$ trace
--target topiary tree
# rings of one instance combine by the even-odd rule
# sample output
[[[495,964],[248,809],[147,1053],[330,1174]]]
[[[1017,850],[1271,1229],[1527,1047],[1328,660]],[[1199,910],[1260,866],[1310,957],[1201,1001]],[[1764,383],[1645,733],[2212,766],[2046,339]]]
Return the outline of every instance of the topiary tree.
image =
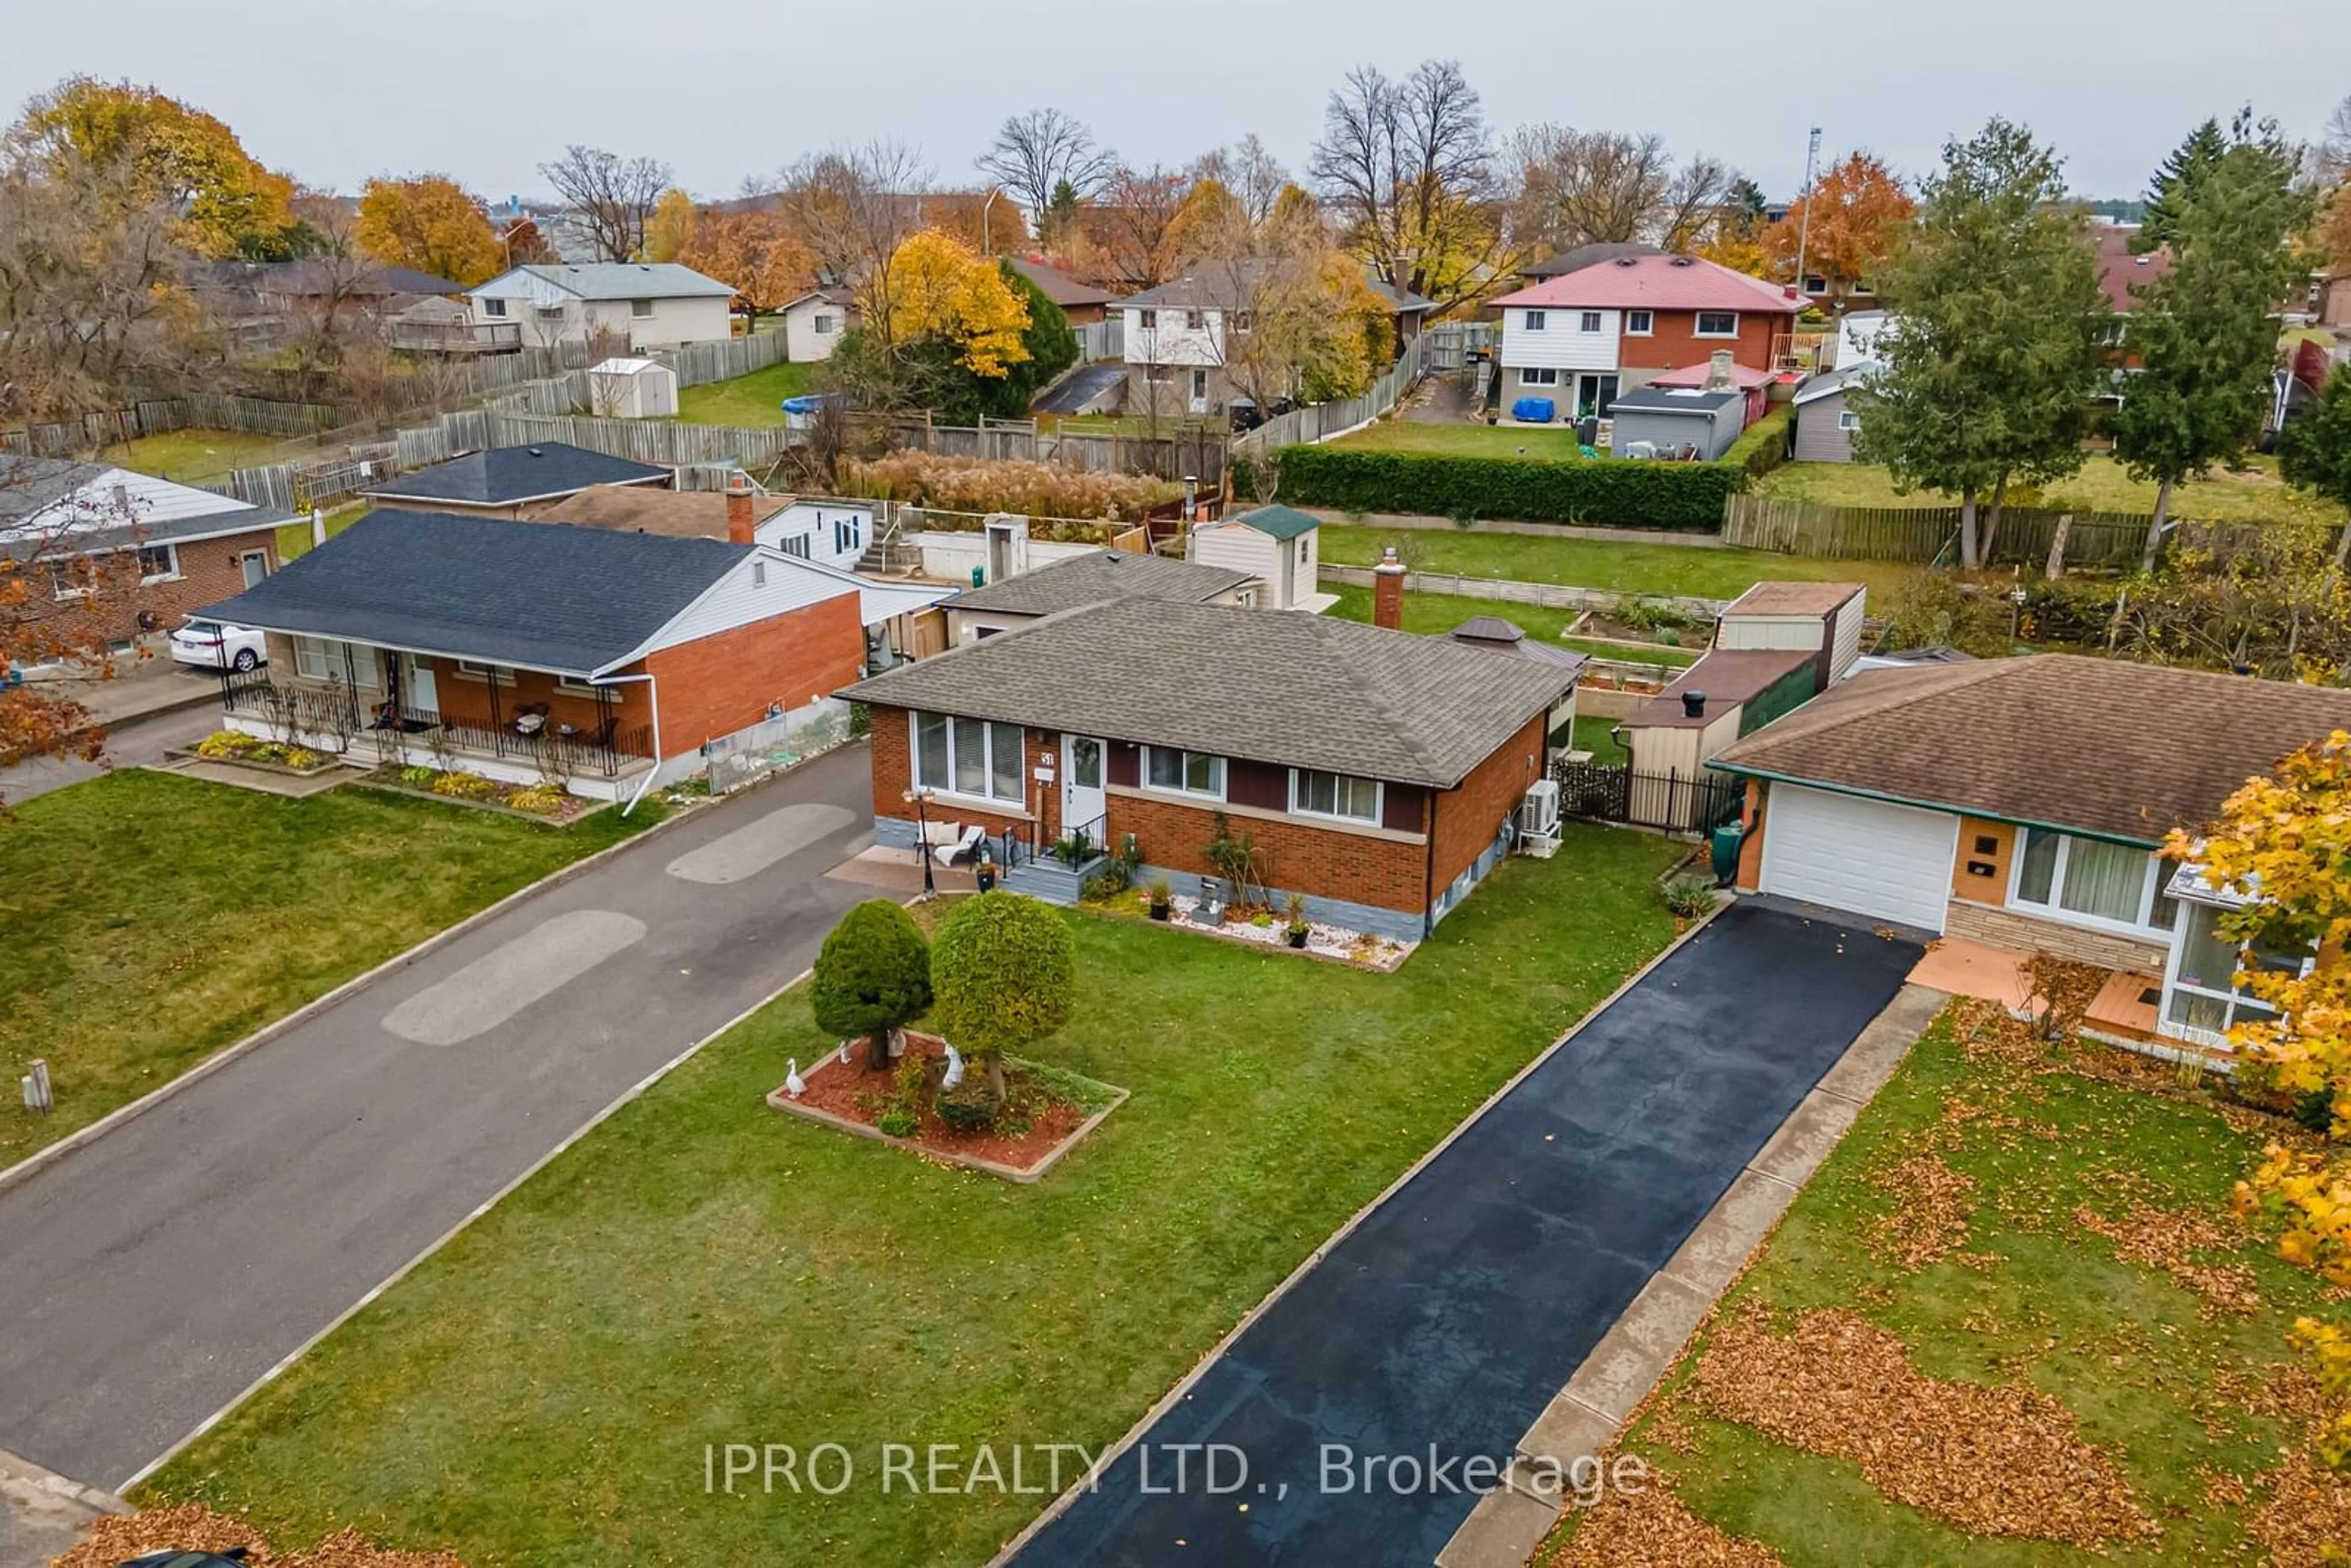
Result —
[[[930,956],[935,1020],[946,1038],[985,1065],[989,1092],[999,1106],[1006,1097],[1005,1054],[1052,1035],[1069,1019],[1076,991],[1076,943],[1068,924],[1051,909],[1031,897],[992,891],[962,902],[940,925]]]
[[[818,1027],[841,1037],[862,1036],[869,1040],[868,1070],[887,1071],[892,1036],[931,1007],[930,954],[921,933],[904,906],[885,899],[872,899],[853,906],[826,938],[812,970],[810,1006]]]

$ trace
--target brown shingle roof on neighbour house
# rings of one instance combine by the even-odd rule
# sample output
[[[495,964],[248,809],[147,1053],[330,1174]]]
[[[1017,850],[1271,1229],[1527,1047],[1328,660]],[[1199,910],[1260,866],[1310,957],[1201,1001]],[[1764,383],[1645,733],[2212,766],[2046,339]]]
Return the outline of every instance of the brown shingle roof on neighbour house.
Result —
[[[1195,564],[1163,557],[1105,549],[995,582],[945,601],[945,609],[1040,616],[1120,599],[1202,602],[1253,580],[1252,574],[1241,570]]]
[[[1720,718],[1729,705],[1745,702],[1764,693],[1792,671],[1813,664],[1818,656],[1815,650],[1767,649],[1710,651],[1625,721],[1629,727],[1702,727]],[[1686,692],[1703,693],[1707,700],[1705,709],[1698,716],[1687,715],[1681,698]]]
[[[593,486],[533,513],[529,520],[685,538],[728,538],[726,494],[718,491],[682,492],[635,486]],[[764,522],[792,504],[792,496],[762,493],[752,497],[755,522]]]
[[[1043,261],[1025,256],[1004,257],[1014,269],[1038,288],[1055,305],[1065,308],[1108,304],[1117,297],[1113,292],[1083,282]]]
[[[942,713],[1441,789],[1451,788],[1573,688],[1573,671],[1459,646],[1449,641],[1313,615],[1207,604],[1111,602],[1053,615],[1032,626],[898,667],[844,689],[839,695],[876,706]]]
[[[1725,615],[1826,615],[1842,607],[1846,601],[1865,591],[1863,584],[1846,582],[1768,581],[1754,584],[1726,609]]]
[[[1727,748],[1710,766],[2151,845],[2174,828],[2207,822],[2244,779],[2268,772],[2281,758],[2338,729],[2351,729],[2351,691],[2074,655],[2045,654],[1862,674]]]

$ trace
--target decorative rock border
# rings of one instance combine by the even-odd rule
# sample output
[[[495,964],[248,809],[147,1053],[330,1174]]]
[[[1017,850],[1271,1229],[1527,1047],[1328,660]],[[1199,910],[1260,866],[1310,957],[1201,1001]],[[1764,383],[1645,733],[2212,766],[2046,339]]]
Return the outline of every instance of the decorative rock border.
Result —
[[[873,1125],[794,1101],[780,1085],[764,1098],[775,1109],[809,1121],[909,1151],[916,1156],[965,1168],[1021,1185],[1032,1185],[1041,1179],[1078,1144],[1131,1096],[1131,1090],[1089,1079],[1110,1092],[1110,1101],[1083,1120],[1031,1166],[1020,1167],[885,1134]],[[1017,1058],[1007,1058],[1009,1063],[1031,1065]],[[826,1056],[811,1072],[833,1058]]]

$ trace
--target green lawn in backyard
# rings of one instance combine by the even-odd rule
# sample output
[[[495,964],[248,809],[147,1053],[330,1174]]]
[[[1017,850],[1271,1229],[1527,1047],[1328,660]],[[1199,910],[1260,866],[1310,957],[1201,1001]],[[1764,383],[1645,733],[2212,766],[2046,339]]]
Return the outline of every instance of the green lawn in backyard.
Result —
[[[514,890],[650,823],[657,808],[643,808],[627,822],[607,810],[564,829],[348,786],[302,800],[129,768],[28,800],[0,823],[0,887],[8,890],[8,962],[0,967],[0,1074],[12,1083],[33,1056],[49,1060],[58,1108],[46,1118],[0,1113],[1,1167],[173,1078],[211,1053]]]
[[[1758,581],[1785,580],[1864,582],[1876,595],[1917,574],[1918,568],[1900,564],[1802,557],[1729,548],[1449,529],[1382,528],[1374,526],[1326,524],[1320,530],[1320,559],[1333,564],[1372,565],[1379,559],[1384,547],[1393,545],[1414,570],[1643,594],[1732,600]]]
[[[786,418],[780,406],[783,400],[812,392],[816,363],[783,361],[737,378],[680,389],[678,421],[749,428],[782,425]]]
[[[1578,459],[1582,454],[1571,427],[1507,426],[1469,423],[1430,423],[1385,418],[1332,442],[1332,445],[1469,457],[1503,458]]]
[[[1561,636],[1563,628],[1578,612],[1518,602],[1414,591],[1405,594],[1403,630],[1415,632],[1441,635],[1477,616],[1495,616],[1510,622],[1530,636],[1600,657],[1657,664],[1677,669],[1693,664],[1703,650],[1704,632],[1682,633],[1691,641],[1687,648],[1661,645],[1634,646],[1591,638]],[[1343,619],[1368,622],[1372,619],[1372,592],[1368,588],[1341,587],[1332,590],[1339,601],[1327,613]]]
[[[263,433],[196,429],[185,429],[140,437],[105,449],[101,460],[135,471],[190,484],[215,478],[235,468],[266,465],[283,438]]]
[[[1046,1502],[1042,1496],[883,1494],[881,1444],[1109,1444],[1330,1233],[1671,936],[1655,880],[1686,848],[1646,834],[1570,825],[1556,860],[1507,862],[1395,974],[1377,975],[1123,919],[1071,913],[1081,969],[1075,1017],[1030,1056],[1132,1090],[1132,1097],[1037,1186],[1015,1186],[779,1114],[762,1103],[795,1055],[803,1066],[831,1048],[795,989],[710,1046],[536,1176],[160,1473],[142,1495],[245,1509],[280,1542],[304,1542],[344,1522],[396,1544],[454,1546],[472,1568],[560,1563],[972,1564],[987,1559]],[[828,1442],[851,1450],[857,1483],[837,1497],[706,1494],[705,1444]]]
[[[2044,1067],[2045,1059],[1965,1051],[1952,1013],[1927,1035],[1813,1180],[1627,1440],[1693,1512],[1724,1531],[1764,1543],[1792,1568],[1842,1568],[1854,1563],[1962,1563],[2006,1568],[2252,1563],[2258,1554],[2247,1536],[2284,1448],[2304,1444],[2310,1420],[2254,1413],[2249,1403],[2296,1404],[2288,1324],[2320,1300],[2314,1281],[2272,1258],[2260,1234],[2226,1212],[2231,1184],[2256,1164],[2269,1129],[2259,1117],[2235,1127],[2210,1104]],[[1855,1461],[1777,1439],[1709,1402],[1694,1369],[1726,1325],[1761,1312],[1785,1331],[1792,1314],[1820,1309],[1849,1311],[1899,1337],[1909,1366],[1929,1378],[2035,1389],[2065,1406],[2082,1439],[2113,1458],[2137,1506],[2161,1526],[2160,1537],[2094,1552],[2055,1541],[1968,1533],[1958,1522],[1885,1497]],[[1921,1157],[1974,1184],[1951,1211],[1965,1231],[1949,1235],[1949,1255],[1907,1273],[1880,1229],[1897,1204],[1879,1177]],[[2260,1304],[2241,1315],[2207,1301],[2179,1275],[2118,1256],[2117,1243],[2074,1218],[2081,1210],[2158,1241],[2183,1220],[2214,1227],[2210,1249],[2177,1253],[2181,1268],[2241,1269]],[[1839,1410],[1827,1417],[1888,1433],[1928,1416],[1888,1407],[1881,1415]],[[2004,1479],[1997,1464],[1975,1463],[1962,1483],[1999,1500]],[[1933,1427],[1952,1447],[1930,1469],[1965,1462],[1965,1432]],[[2172,1071],[2137,1061],[2139,1084],[2169,1087]],[[2086,1044],[2069,1049],[2074,1061],[2115,1062],[2119,1053]],[[1917,1237],[1926,1218],[1914,1203],[1900,1231]],[[2262,1561],[2314,1562],[2293,1552]],[[1590,1528],[1607,1537],[1605,1512]]]
[[[2284,486],[2273,457],[2255,455],[2244,472],[2216,471],[2207,478],[2179,486],[2172,505],[2173,517],[2210,521],[2265,520],[2308,521],[2341,526],[2342,509]],[[1959,497],[1924,491],[1897,495],[1886,468],[1862,464],[1803,463],[1784,465],[1756,483],[1754,492],[1767,497],[1806,499],[1844,507],[1956,506]],[[2153,483],[2135,480],[2110,456],[2094,455],[2078,475],[2046,486],[2036,502],[2028,495],[2020,504],[2116,513],[2151,514],[2157,491]]]
[[[281,524],[277,531],[277,552],[281,565],[298,558],[312,548],[312,528],[308,520]],[[324,519],[325,529],[329,538],[366,515],[371,508],[367,502],[354,502],[328,513]]]
[[[1591,752],[1593,763],[1607,765],[1625,763],[1629,758],[1629,751],[1612,733],[1624,720],[1591,715],[1580,715],[1572,722],[1573,748]]]

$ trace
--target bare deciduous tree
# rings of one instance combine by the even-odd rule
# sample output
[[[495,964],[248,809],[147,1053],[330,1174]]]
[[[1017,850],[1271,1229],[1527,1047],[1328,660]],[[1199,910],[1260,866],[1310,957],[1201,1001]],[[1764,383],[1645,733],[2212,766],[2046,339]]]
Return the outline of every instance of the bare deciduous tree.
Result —
[[[1192,170],[1196,181],[1215,181],[1231,193],[1251,225],[1261,225],[1271,216],[1275,202],[1291,177],[1255,132],[1249,132],[1230,148],[1216,148],[1196,161]]]
[[[608,151],[572,143],[559,160],[540,165],[540,170],[603,257],[616,261],[638,258],[643,250],[646,225],[663,192],[674,183],[670,165],[650,156],[625,159]]]
[[[1491,277],[1505,236],[1494,199],[1493,145],[1479,97],[1455,61],[1425,61],[1403,80],[1391,79],[1374,67],[1357,67],[1329,97],[1323,136],[1314,146],[1309,168],[1351,246],[1391,283],[1447,305],[1471,297]]]
[[[1522,129],[1514,139],[1513,152],[1520,170],[1519,225],[1528,235],[1557,249],[1600,242],[1646,242],[1682,250],[1705,236],[1724,211],[1737,176],[1719,161],[1699,154],[1677,168],[1662,138],[1542,124]]]
[[[1066,183],[1081,201],[1093,195],[1111,177],[1116,167],[1115,155],[1097,142],[1088,125],[1050,106],[1006,118],[990,150],[976,160],[976,166],[1003,186],[1033,214],[1041,215],[1051,204],[1058,188]]]
[[[1170,241],[1191,183],[1185,175],[1155,163],[1146,171],[1120,167],[1100,193],[1092,213],[1091,231],[1101,254],[1096,272],[1132,292],[1156,287],[1176,276],[1180,264]]]
[[[165,203],[131,201],[105,170],[80,159],[17,162],[0,170],[0,415],[47,420],[121,405],[172,371],[179,358],[167,329],[190,317],[185,256],[172,237],[173,214]]]
[[[777,203],[789,230],[813,257],[820,280],[854,289],[866,325],[886,335],[888,311],[876,308],[889,295],[891,268],[899,246],[920,227],[921,195],[935,183],[932,170],[914,148],[893,140],[877,139],[852,147],[835,149],[803,160],[779,175]]]

